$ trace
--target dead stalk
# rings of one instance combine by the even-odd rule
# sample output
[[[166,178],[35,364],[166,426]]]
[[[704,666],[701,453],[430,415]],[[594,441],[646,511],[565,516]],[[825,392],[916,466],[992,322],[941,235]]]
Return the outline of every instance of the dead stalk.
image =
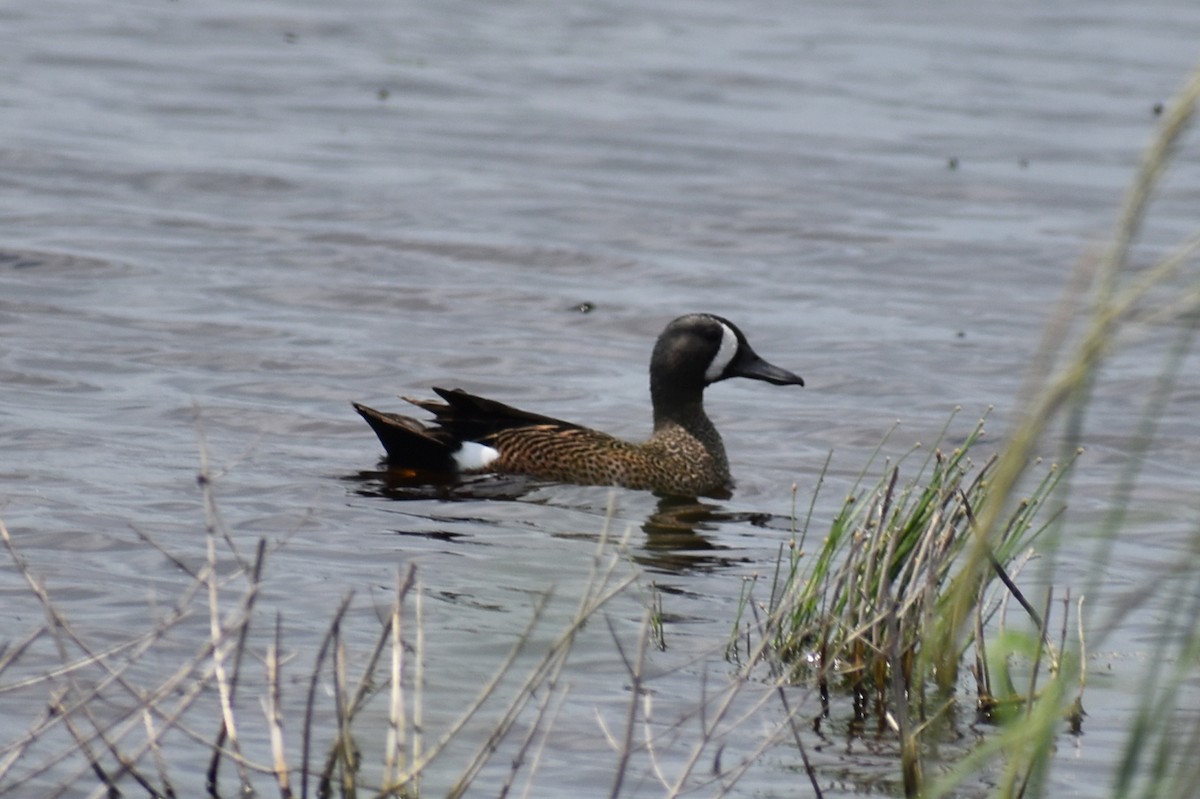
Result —
[[[650,612],[644,616],[636,654],[631,661],[623,647],[610,619],[606,619],[613,643],[630,679],[630,699],[628,704],[622,740],[617,741],[618,762],[614,770],[614,779],[610,794],[610,799],[619,797],[627,772],[633,748],[632,744],[637,720],[637,710],[642,692],[643,669],[645,664],[646,648],[651,628]]]
[[[291,799],[292,793],[284,743],[284,735],[281,702],[279,652],[281,629],[281,618],[277,613],[273,641],[268,647],[265,662],[267,674],[267,692],[262,701],[264,713],[268,724],[275,775],[282,799]]]

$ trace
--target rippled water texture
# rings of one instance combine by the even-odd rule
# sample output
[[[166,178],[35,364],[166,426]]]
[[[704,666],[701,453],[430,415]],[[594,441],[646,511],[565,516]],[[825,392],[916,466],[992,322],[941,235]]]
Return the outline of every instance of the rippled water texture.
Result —
[[[0,99],[0,518],[71,624],[100,648],[150,628],[180,592],[205,555],[206,514],[196,476],[208,457],[220,520],[243,555],[269,541],[258,653],[278,612],[292,660],[288,703],[301,705],[306,674],[341,598],[356,592],[343,626],[361,658],[377,631],[398,570],[416,563],[427,595],[430,730],[443,729],[520,634],[541,591],[557,590],[540,642],[548,641],[582,589],[610,499],[605,489],[482,482],[441,496],[396,488],[372,476],[381,450],[348,401],[397,410],[396,394],[425,395],[430,385],[457,386],[636,439],[650,430],[645,367],[654,335],[680,312],[710,310],[737,321],[763,356],[806,377],[806,389],[725,383],[707,393],[740,486],[732,499],[697,511],[664,510],[650,494],[617,491],[614,532],[629,528],[637,585],[581,634],[564,680],[572,685],[535,781],[534,796],[607,796],[615,764],[596,719],[621,727],[629,682],[612,640],[635,641],[651,583],[662,589],[667,649],[648,656],[655,718],[667,726],[731,671],[721,654],[744,578],[769,571],[791,528],[792,484],[806,506],[828,451],[836,453],[816,511],[819,528],[896,418],[889,455],[936,434],[955,405],[964,407],[962,429],[991,404],[993,438],[1002,438],[1039,334],[1074,265],[1104,240],[1157,114],[1198,56],[1200,9],[1194,2],[978,3],[455,2],[16,2],[0,7],[5,41]],[[1191,362],[1163,412],[1157,440],[1099,614],[1179,557],[1196,519],[1200,384]],[[1090,552],[1090,521],[1107,500],[1172,329],[1155,328],[1112,361],[1098,386],[1072,502],[1080,558]],[[1104,795],[1147,654],[1138,616],[1093,656],[1084,734],[1060,740],[1053,786],[1056,796]],[[827,796],[900,793],[890,740],[834,714],[812,749]],[[1136,252],[1144,264],[1193,231],[1200,214],[1200,161],[1190,136]],[[791,796],[805,780],[793,747],[770,748],[737,787],[737,796]],[[0,571],[0,641],[17,641],[43,623],[44,613],[14,567]],[[135,671],[150,685],[209,634],[200,616]],[[45,708],[45,691],[1,693],[6,741]],[[662,795],[645,755],[635,760],[627,795]],[[725,763],[753,754],[764,724],[730,736]],[[59,659],[43,636],[8,683]],[[690,751],[687,734],[658,754],[669,771]],[[173,766],[188,794],[198,791],[201,762]],[[427,788],[438,796],[464,759],[456,754]],[[40,786],[68,780],[79,764],[51,767]],[[265,760],[262,737],[248,721],[247,745]],[[961,721],[964,746],[987,733]],[[365,724],[384,734],[385,709]],[[81,769],[78,792],[96,787]]]

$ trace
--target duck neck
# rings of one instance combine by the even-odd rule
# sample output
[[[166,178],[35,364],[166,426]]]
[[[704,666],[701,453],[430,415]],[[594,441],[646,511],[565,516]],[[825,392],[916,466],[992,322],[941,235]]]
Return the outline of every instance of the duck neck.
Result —
[[[697,401],[681,405],[674,405],[666,407],[656,406],[654,410],[654,427],[656,431],[669,424],[676,424],[690,430],[694,430],[698,428],[712,427],[712,423],[705,412],[701,402]]]
[[[690,381],[668,380],[657,374],[652,369],[650,387],[655,432],[671,422],[686,427],[697,421],[711,426],[702,404],[703,385],[692,385]]]
[[[702,399],[703,388],[691,389],[677,385],[669,385],[661,383],[652,383],[651,390],[654,415],[654,432],[659,432],[668,427],[675,426],[681,427],[702,441],[720,443],[720,438],[712,422],[704,410]]]

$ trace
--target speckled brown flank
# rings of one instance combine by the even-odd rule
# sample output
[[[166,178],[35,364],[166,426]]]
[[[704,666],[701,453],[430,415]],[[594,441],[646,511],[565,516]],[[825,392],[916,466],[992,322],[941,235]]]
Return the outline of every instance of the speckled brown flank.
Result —
[[[497,471],[526,474],[548,480],[595,485],[615,485],[670,494],[696,495],[729,490],[731,485],[728,463],[719,437],[706,445],[678,425],[668,425],[642,444],[624,441],[602,432],[583,428],[562,429],[547,425],[504,430],[487,441],[500,451],[501,457],[490,467]]]

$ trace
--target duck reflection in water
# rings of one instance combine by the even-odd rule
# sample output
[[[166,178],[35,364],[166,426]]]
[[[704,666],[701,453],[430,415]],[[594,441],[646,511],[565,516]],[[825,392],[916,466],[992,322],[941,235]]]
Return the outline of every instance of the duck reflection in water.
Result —
[[[680,573],[721,568],[746,563],[746,558],[738,556],[735,550],[713,541],[712,536],[721,526],[747,524],[757,527],[785,529],[790,520],[769,513],[726,510],[721,504],[696,498],[659,495],[655,508],[640,525],[645,534],[641,545],[632,547],[631,558],[642,567],[666,573]],[[361,471],[344,478],[358,484],[355,494],[403,502],[433,501],[461,503],[479,500],[527,502],[530,495],[553,484],[519,475],[490,475],[460,478],[418,473],[408,469],[387,468],[377,471]],[[439,533],[428,536],[450,540],[461,535]],[[532,501],[541,506],[548,504],[540,498]]]

